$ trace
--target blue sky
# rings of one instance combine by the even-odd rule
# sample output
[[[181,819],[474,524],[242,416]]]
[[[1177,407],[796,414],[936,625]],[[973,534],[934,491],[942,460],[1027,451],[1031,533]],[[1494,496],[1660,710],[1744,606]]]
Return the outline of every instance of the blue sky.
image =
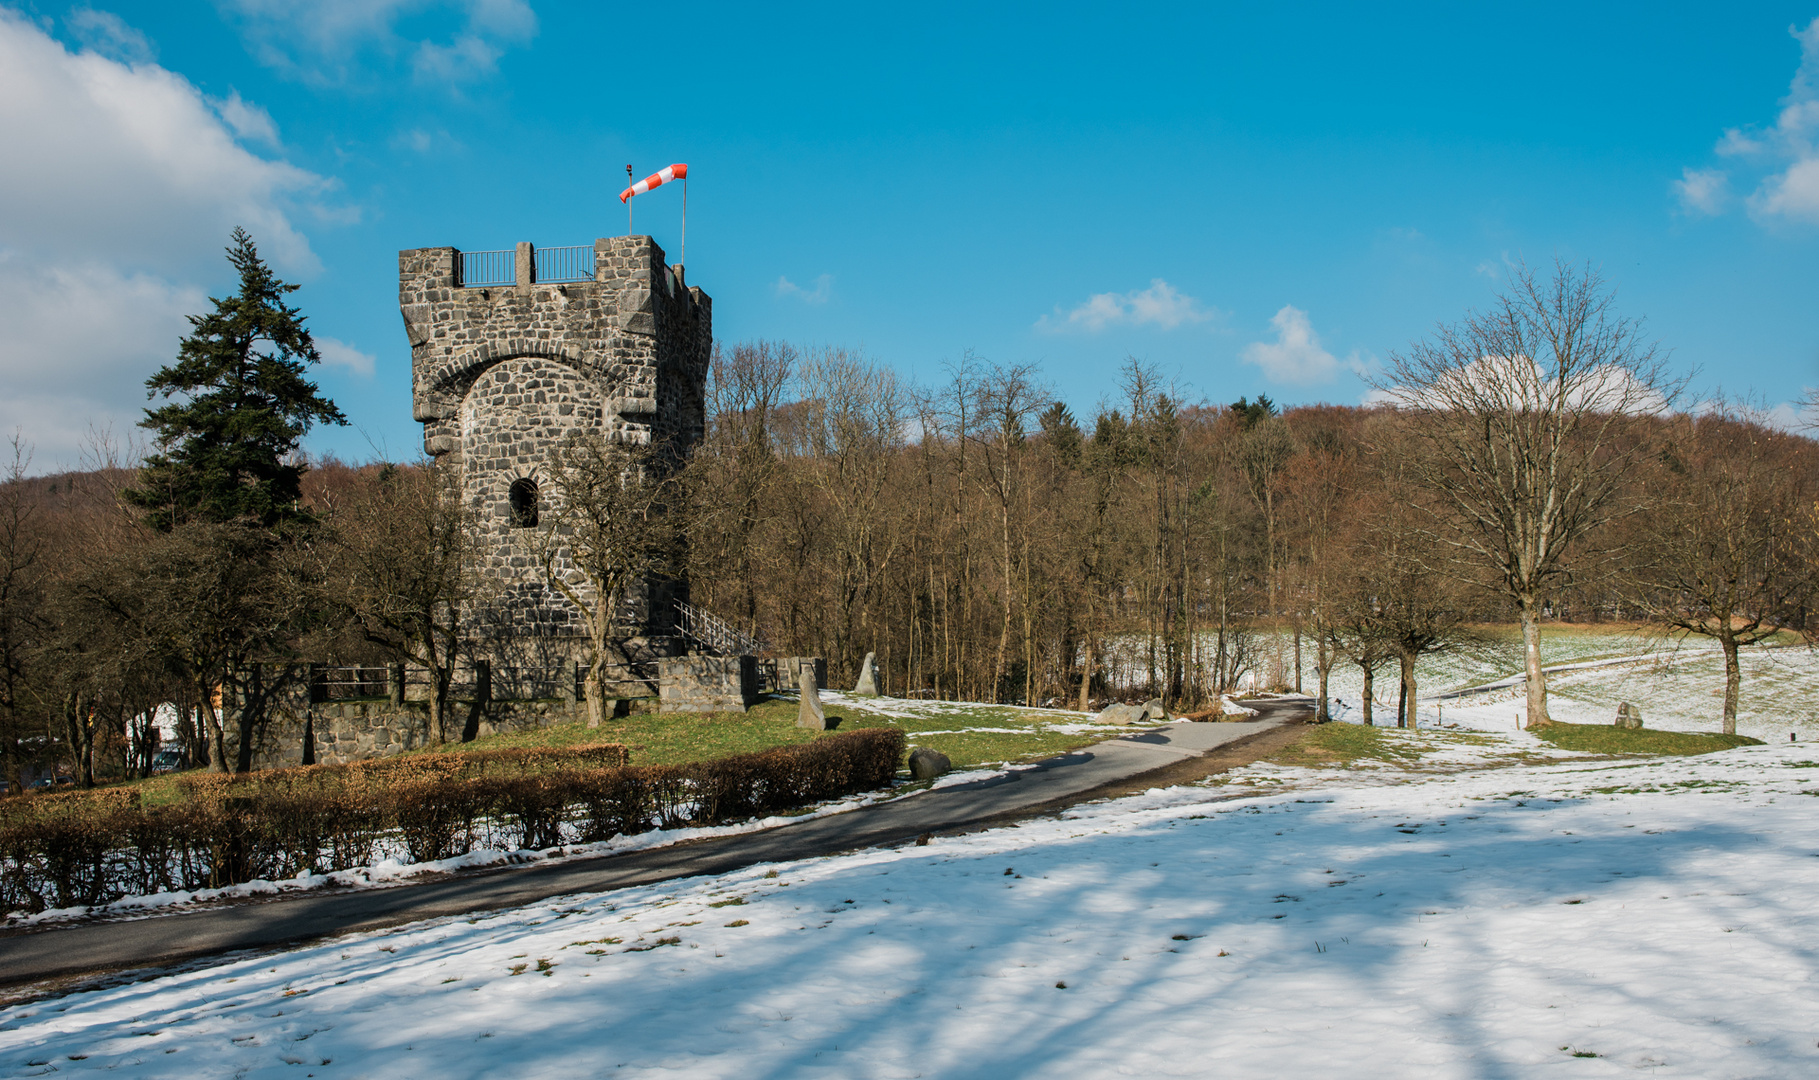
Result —
[[[578,244],[624,231],[623,170],[690,164],[689,279],[714,295],[717,336],[853,346],[925,383],[968,349],[992,361],[1038,364],[1058,395],[1084,414],[1115,394],[1116,367],[1129,355],[1155,363],[1192,398],[1357,402],[1367,390],[1357,372],[1493,295],[1512,261],[1590,260],[1704,389],[1751,395],[1787,416],[1819,370],[1819,3],[1694,5],[962,6],[567,4],[513,0],[236,0],[89,5],[0,1],[0,216],[0,423],[35,444],[37,472],[78,464],[91,425],[125,434],[140,414],[143,378],[173,355],[185,315],[232,285],[220,252],[233,225],[246,224],[298,293],[329,358],[319,378],[356,426],[311,436],[310,447],[356,459],[418,452],[394,281],[399,248]],[[637,224],[676,254],[680,194],[671,186],[637,200]]]

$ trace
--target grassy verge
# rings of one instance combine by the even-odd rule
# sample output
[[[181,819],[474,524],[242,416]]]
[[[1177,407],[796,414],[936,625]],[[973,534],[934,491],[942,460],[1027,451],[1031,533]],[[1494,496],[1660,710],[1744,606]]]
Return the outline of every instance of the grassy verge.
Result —
[[[633,764],[682,764],[807,742],[825,733],[795,727],[798,705],[793,698],[769,697],[745,713],[643,713],[607,720],[600,728],[590,729],[580,722],[480,739],[465,745],[424,748],[416,752],[484,750],[511,747],[556,747],[601,742],[621,742],[631,747]],[[957,769],[1047,756],[1085,745],[1125,729],[1107,728],[1084,732],[1071,730],[1087,718],[1080,715],[989,705],[889,700],[874,708],[848,703],[826,703],[827,716],[838,719],[837,732],[892,725],[903,729],[913,745],[927,746],[947,754]]]
[[[562,748],[614,742],[629,746],[633,765],[681,765],[805,743],[830,733],[795,727],[798,705],[794,697],[768,697],[745,713],[641,713],[610,719],[592,730],[579,721],[538,729],[484,737],[467,744],[423,745],[408,754],[460,753],[515,748]],[[824,703],[839,732],[887,726],[901,727],[912,745],[927,746],[947,754],[957,769],[1029,760],[1058,754],[1130,730],[1116,727],[1086,727],[1089,717],[1074,713],[982,704],[882,699],[874,708],[855,703]],[[185,800],[182,773],[123,782],[138,791],[143,805],[156,806]]]
[[[1388,737],[1383,729],[1347,723],[1328,723],[1311,727],[1303,736],[1268,759],[1274,764],[1315,768],[1351,765],[1365,760],[1414,765],[1422,757],[1422,748],[1407,740]]]
[[[670,765],[690,763],[808,742],[820,733],[795,727],[796,703],[770,699],[756,705],[749,713],[640,713],[607,720],[597,729],[578,721],[537,729],[484,737],[471,742],[421,747],[409,753],[468,752],[510,748],[560,748],[613,741],[630,746],[634,765]],[[839,730],[852,729],[844,723]]]
[[[1609,725],[1586,725],[1555,722],[1532,730],[1535,736],[1562,749],[1616,756],[1639,755],[1696,755],[1747,745],[1761,745],[1761,740],[1739,735],[1673,732],[1648,729],[1624,729]]]

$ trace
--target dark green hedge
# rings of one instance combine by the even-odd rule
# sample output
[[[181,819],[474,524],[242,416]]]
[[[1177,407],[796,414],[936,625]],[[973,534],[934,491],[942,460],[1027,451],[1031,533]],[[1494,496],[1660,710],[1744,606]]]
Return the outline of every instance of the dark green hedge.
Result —
[[[429,754],[356,765],[266,771],[239,777],[199,776],[186,782],[192,798],[175,805],[142,808],[131,790],[20,797],[0,801],[0,913],[103,904],[127,896],[200,889],[356,868],[390,856],[417,863],[488,849],[541,849],[664,828],[713,825],[759,817],[888,785],[903,759],[904,735],[897,728],[877,728],[828,736],[797,746],[682,766],[627,766],[622,747],[478,754]]]

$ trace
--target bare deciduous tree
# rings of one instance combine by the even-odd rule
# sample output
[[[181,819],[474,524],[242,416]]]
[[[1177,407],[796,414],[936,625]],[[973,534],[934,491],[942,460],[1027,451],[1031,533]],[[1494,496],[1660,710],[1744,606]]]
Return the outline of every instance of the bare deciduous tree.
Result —
[[[369,644],[376,645],[396,661],[422,665],[431,680],[429,731],[434,742],[446,742],[445,716],[456,666],[468,629],[463,620],[478,592],[474,514],[461,501],[457,479],[432,462],[408,468],[387,465],[359,477],[329,510],[332,533],[318,548],[320,580],[330,603],[339,609]],[[464,742],[475,734],[464,730]]]
[[[1650,616],[1683,633],[1716,639],[1723,653],[1725,676],[1722,730],[1734,735],[1741,678],[1739,648],[1771,637],[1784,628],[1803,629],[1819,567],[1814,564],[1813,533],[1801,526],[1814,500],[1814,454],[1810,441],[1769,429],[1755,418],[1721,408],[1697,417],[1676,416],[1669,426],[1667,442],[1650,477],[1655,491],[1641,530],[1641,557],[1634,561],[1635,595]]]
[[[682,541],[683,492],[673,464],[659,447],[612,440],[598,431],[570,433],[551,453],[548,466],[555,494],[533,537],[545,577],[580,613],[589,640],[589,663],[585,678],[589,727],[599,727],[605,718],[605,671],[608,664],[626,662],[620,642],[623,607],[629,590],[672,570]]]
[[[1508,286],[1487,312],[1475,313],[1392,356],[1377,384],[1398,408],[1410,414],[1416,449],[1411,463],[1436,498],[1444,538],[1458,558],[1493,572],[1495,586],[1517,609],[1524,641],[1528,726],[1547,723],[1546,693],[1538,625],[1549,594],[1566,577],[1570,549],[1625,509],[1619,496],[1642,446],[1627,434],[1631,416],[1664,411],[1682,387],[1666,375],[1664,353],[1644,336],[1640,322],[1616,314],[1613,293],[1594,270],[1558,263],[1545,279],[1523,265],[1513,269]]]

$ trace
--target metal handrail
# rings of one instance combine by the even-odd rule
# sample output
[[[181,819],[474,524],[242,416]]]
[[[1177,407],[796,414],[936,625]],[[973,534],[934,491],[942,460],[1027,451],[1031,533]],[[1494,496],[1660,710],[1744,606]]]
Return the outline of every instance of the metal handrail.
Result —
[[[768,645],[760,638],[744,633],[711,613],[678,599],[674,604],[678,615],[677,626],[681,633],[711,651],[723,655],[753,655],[768,651]]]
[[[533,248],[533,280],[537,282],[572,282],[591,281],[595,279],[595,249],[593,245]]]
[[[462,287],[474,287],[512,285],[516,283],[516,249],[509,250],[460,252],[459,283]]]

